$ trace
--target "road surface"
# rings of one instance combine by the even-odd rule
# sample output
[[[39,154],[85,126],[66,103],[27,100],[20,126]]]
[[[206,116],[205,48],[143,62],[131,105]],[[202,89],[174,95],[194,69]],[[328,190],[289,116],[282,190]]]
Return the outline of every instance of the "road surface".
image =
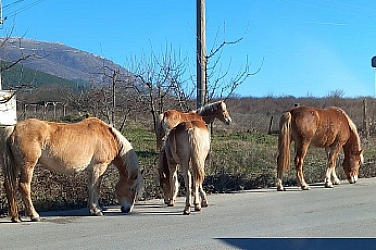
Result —
[[[33,223],[26,220],[18,224],[10,223],[10,218],[1,218],[0,223],[0,249],[51,249],[56,250],[65,249],[215,249],[279,249],[333,249],[375,249],[376,240],[367,237],[376,237],[376,178],[359,179],[358,184],[352,185],[344,182],[332,189],[325,189],[322,184],[313,185],[311,190],[303,191],[295,187],[287,188],[287,192],[277,192],[275,188],[254,190],[228,194],[216,194],[208,196],[210,205],[201,212],[193,212],[188,216],[182,215],[184,204],[184,198],[179,198],[176,207],[166,207],[161,199],[142,202],[136,205],[132,214],[124,215],[117,206],[105,208],[103,217],[88,216],[86,209],[73,211],[41,213],[41,222]],[[361,237],[369,239],[352,239]],[[328,238],[342,238],[334,240]]]

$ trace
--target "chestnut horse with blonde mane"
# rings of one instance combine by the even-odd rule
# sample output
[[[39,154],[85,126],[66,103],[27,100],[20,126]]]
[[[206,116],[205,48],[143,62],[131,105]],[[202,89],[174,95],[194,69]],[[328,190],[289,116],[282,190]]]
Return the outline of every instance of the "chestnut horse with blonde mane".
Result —
[[[176,126],[180,123],[194,121],[194,120],[203,121],[207,124],[213,123],[216,118],[223,122],[224,124],[229,125],[232,120],[227,109],[225,102],[222,100],[214,102],[205,105],[199,109],[186,113],[181,112],[176,110],[168,110],[159,115],[155,132],[157,137],[157,148],[160,149],[164,136],[168,134],[171,129]]]
[[[195,211],[200,211],[202,207],[208,206],[206,195],[202,188],[202,184],[205,176],[204,166],[206,158],[210,150],[210,133],[205,123],[201,121],[192,121],[190,122],[184,122],[179,124],[170,131],[166,139],[164,146],[162,146],[158,164],[160,180],[166,203],[170,206],[174,206],[175,204],[178,190],[177,169],[177,165],[179,164],[183,174],[186,188],[186,205],[183,213],[187,215],[190,214],[191,188],[191,175],[189,169],[190,165],[193,172],[193,194]],[[201,197],[201,204],[200,201],[199,192]]]
[[[360,138],[357,132],[357,128],[345,112],[337,107],[333,107],[323,110],[305,106],[301,106],[284,113],[280,119],[278,145],[279,154],[277,160],[277,190],[281,191],[285,190],[282,184],[282,176],[284,171],[288,170],[290,163],[290,147],[291,141],[295,141],[295,148],[296,154],[295,159],[296,173],[299,187],[304,190],[310,189],[308,185],[305,181],[303,175],[303,162],[310,144],[319,148],[325,148],[327,155],[327,168],[324,182],[326,187],[331,188],[340,183],[335,171],[337,156],[342,148],[344,152],[344,158],[342,166],[350,184],[356,183],[358,179],[359,169],[363,161],[363,151],[361,148]]]
[[[142,178],[139,167],[137,155],[129,142],[119,131],[96,118],[89,118],[78,123],[71,124],[48,122],[32,119],[25,120],[13,126],[5,127],[1,132],[0,145],[2,153],[0,157],[4,175],[4,184],[8,200],[10,216],[13,222],[20,222],[16,197],[16,183],[19,176],[19,188],[27,215],[33,221],[39,221],[39,215],[34,208],[31,197],[31,185],[34,169],[37,163],[53,172],[68,174],[81,172],[86,169],[89,173],[88,184],[88,190],[89,194],[88,205],[89,210],[92,215],[103,215],[98,203],[99,191],[102,177],[110,163],[115,165],[119,173],[119,180],[115,187],[115,191],[120,204],[122,212],[127,213],[132,211],[137,193],[140,189],[142,184]]]

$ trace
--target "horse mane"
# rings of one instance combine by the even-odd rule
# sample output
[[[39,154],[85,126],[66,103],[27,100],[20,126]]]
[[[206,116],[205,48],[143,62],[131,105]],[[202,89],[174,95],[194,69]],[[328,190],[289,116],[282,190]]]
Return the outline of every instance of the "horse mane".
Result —
[[[351,137],[350,135],[350,140],[352,140],[352,142],[356,143],[356,150],[360,150],[361,144],[360,136],[359,135],[357,131],[357,128],[353,121],[350,118],[345,111],[339,108],[335,107],[331,107],[330,109],[336,108],[339,111],[345,116],[349,124],[350,131],[352,132]]]
[[[222,105],[224,104],[223,100],[221,100],[211,103],[205,105],[195,111],[196,112],[202,116],[204,116],[208,114],[209,113],[211,114],[213,110],[217,110],[220,106],[222,109]]]
[[[111,126],[109,126],[110,130],[115,137],[120,147],[119,156],[121,156],[123,162],[126,167],[126,169],[129,174],[134,172],[136,171],[138,172],[137,189],[137,195],[140,194],[143,184],[143,180],[141,172],[139,166],[138,159],[136,153],[131,144],[121,133],[121,132]]]

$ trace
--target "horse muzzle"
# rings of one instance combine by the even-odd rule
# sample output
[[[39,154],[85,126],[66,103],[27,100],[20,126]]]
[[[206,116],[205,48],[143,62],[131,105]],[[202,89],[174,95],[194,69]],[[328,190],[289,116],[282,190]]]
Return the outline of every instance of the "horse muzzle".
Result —
[[[124,213],[130,213],[132,210],[133,208],[134,207],[128,204],[125,205],[122,205],[121,208],[121,212]]]
[[[226,125],[230,125],[230,124],[232,121],[233,120],[229,117],[225,119],[225,123]]]

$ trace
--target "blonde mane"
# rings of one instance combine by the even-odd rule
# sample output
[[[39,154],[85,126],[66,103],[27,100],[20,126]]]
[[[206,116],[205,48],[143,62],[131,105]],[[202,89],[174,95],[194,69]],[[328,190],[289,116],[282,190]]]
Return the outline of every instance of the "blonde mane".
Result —
[[[226,110],[226,106],[223,100],[222,100],[207,104],[196,110],[197,113],[203,116],[207,115],[208,113],[212,114],[213,110],[218,110],[220,108],[222,110]]]
[[[109,127],[111,131],[115,136],[120,146],[120,150],[119,155],[120,155],[128,173],[130,174],[134,172],[134,171],[138,171],[137,190],[137,194],[139,195],[141,191],[143,184],[143,180],[142,175],[140,170],[137,156],[134,149],[129,141],[122,135],[120,131],[111,126],[109,126]]]

